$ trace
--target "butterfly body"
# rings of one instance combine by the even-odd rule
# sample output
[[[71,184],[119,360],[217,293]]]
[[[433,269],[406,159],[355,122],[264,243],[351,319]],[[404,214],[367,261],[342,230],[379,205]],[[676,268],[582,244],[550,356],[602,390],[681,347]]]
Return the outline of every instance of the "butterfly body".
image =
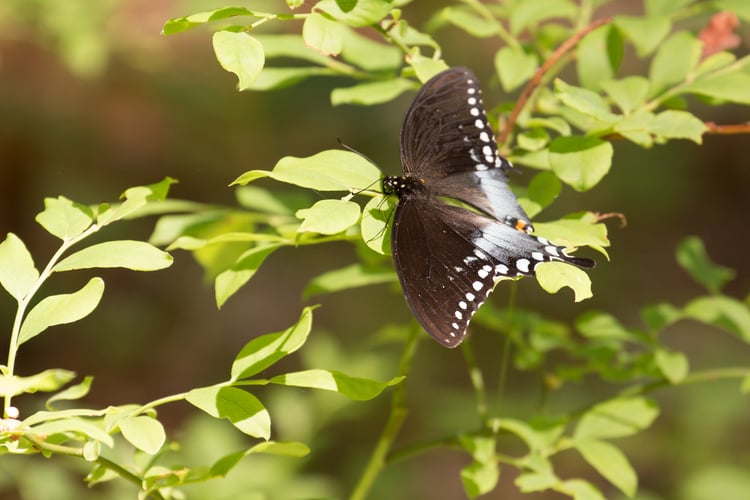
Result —
[[[401,159],[404,176],[386,176],[383,181],[383,193],[397,195],[399,199],[394,217],[391,246],[394,262],[404,294],[413,313],[427,332],[446,347],[456,347],[464,339],[470,319],[488,296],[498,278],[532,274],[538,262],[557,260],[584,267],[593,267],[594,261],[568,256],[563,248],[530,234],[534,227],[507,184],[511,164],[499,155],[493,133],[485,115],[476,76],[466,68],[453,68],[436,75],[422,87],[405,116],[401,131]]]

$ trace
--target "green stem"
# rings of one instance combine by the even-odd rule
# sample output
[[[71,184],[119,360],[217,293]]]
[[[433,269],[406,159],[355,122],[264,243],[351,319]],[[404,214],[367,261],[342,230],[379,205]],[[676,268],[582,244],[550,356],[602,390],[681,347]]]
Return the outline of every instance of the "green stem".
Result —
[[[393,389],[390,415],[366,466],[358,482],[349,498],[353,500],[364,500],[368,495],[376,479],[386,464],[386,458],[408,414],[408,409],[406,405],[406,383],[403,382]],[[406,377],[410,370],[418,342],[419,328],[411,329],[405,344],[400,363],[398,375]]]
[[[488,410],[486,390],[482,373],[478,365],[472,348],[471,341],[467,341],[460,345],[467,365],[472,386],[474,390],[477,403],[477,412],[483,425],[487,424]]]
[[[18,350],[20,346],[19,341],[20,332],[27,309],[34,296],[42,285],[51,275],[54,267],[66,251],[74,245],[99,230],[102,226],[94,224],[77,236],[63,241],[62,245],[53,255],[43,270],[34,284],[25,296],[19,301],[17,311],[14,319],[9,346],[6,376],[13,377],[15,372],[15,367]],[[12,400],[12,395],[7,395],[4,401],[3,412],[5,418],[8,418],[8,410],[11,406]]]

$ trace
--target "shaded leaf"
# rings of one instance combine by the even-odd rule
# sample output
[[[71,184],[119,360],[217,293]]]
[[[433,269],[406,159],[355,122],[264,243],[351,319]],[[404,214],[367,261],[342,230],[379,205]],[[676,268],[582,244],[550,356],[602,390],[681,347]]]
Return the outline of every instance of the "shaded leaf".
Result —
[[[658,415],[659,411],[655,403],[645,398],[639,397],[619,397],[594,406],[583,415],[575,429],[573,437],[577,442],[594,439],[603,439],[629,436],[649,427]]]
[[[686,305],[683,311],[686,316],[723,329],[736,335],[746,342],[750,342],[750,308],[745,304],[733,298],[724,296],[701,297],[692,301]]]
[[[658,368],[664,377],[672,384],[678,384],[688,375],[689,369],[689,365],[687,357],[682,353],[668,350],[663,348],[658,348],[655,353],[655,361]]]
[[[612,315],[605,312],[592,310],[584,313],[577,318],[575,324],[577,329],[583,336],[593,339],[612,339],[626,341],[631,341],[635,340],[635,336],[626,328]]]
[[[704,245],[701,239],[693,235],[682,240],[678,245],[676,252],[676,258],[681,267],[687,271],[694,280],[705,287],[712,293],[718,293],[724,285],[735,277],[735,273],[732,269],[713,263],[707,253]]]
[[[309,298],[315,295],[337,292],[343,290],[359,287],[377,284],[397,282],[397,277],[392,269],[374,268],[357,263],[346,267],[327,272],[316,277],[308,283],[303,293],[304,298]]]
[[[282,385],[311,388],[327,390],[337,392],[353,400],[369,400],[374,398],[388,387],[400,383],[405,377],[396,377],[386,382],[381,382],[374,380],[349,376],[340,372],[318,369],[312,369],[303,371],[289,373],[271,378],[269,382]]]

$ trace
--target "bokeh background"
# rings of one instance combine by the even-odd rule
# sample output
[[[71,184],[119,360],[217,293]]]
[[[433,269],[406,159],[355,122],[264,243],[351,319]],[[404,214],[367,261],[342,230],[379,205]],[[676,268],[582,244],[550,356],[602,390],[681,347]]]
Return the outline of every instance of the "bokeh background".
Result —
[[[85,204],[115,199],[125,188],[174,177],[173,197],[220,205],[237,205],[229,183],[246,169],[270,169],[282,155],[305,156],[337,146],[337,137],[369,156],[388,174],[398,173],[398,128],[412,94],[376,108],[330,107],[328,93],[341,81],[314,78],[298,86],[267,93],[237,92],[235,78],[221,69],[213,56],[208,28],[163,38],[159,32],[165,20],[228,4],[213,0],[65,0],[4,0],[0,5],[0,236],[13,231],[26,242],[41,267],[58,243],[33,222],[46,196],[62,195]],[[175,252],[175,265],[157,274],[113,270],[100,273],[108,285],[100,308],[83,322],[60,327],[22,347],[18,367],[23,375],[56,366],[96,376],[87,404],[94,406],[142,402],[223,380],[237,351],[254,336],[288,327],[300,315],[302,289],[310,278],[355,260],[354,249],[342,244],[317,248],[285,249],[272,256],[252,281],[219,311],[215,305],[212,288],[189,253]],[[611,262],[601,259],[591,274],[595,298],[576,305],[569,294],[547,295],[530,279],[518,284],[518,304],[566,321],[593,307],[613,312],[627,325],[639,326],[639,308],[661,300],[681,304],[702,292],[674,262],[674,246],[687,235],[700,235],[714,260],[738,272],[726,293],[743,299],[750,290],[748,199],[750,192],[749,137],[707,136],[702,146],[681,140],[647,150],[617,141],[613,170],[593,192],[580,194],[567,189],[548,217],[582,209],[624,213],[629,224],[610,223]],[[656,393],[664,412],[651,431],[623,444],[642,476],[643,498],[725,498],[714,489],[728,479],[750,486],[750,404],[733,382]],[[335,395],[316,395],[288,389],[283,393],[266,392],[274,425],[283,438],[307,440],[315,449],[312,457],[280,471],[270,462],[254,458],[248,471],[197,493],[197,498],[241,498],[221,489],[282,481],[291,493],[276,497],[343,496],[354,481],[383,423],[389,398],[351,405]],[[388,354],[395,366],[376,366],[385,356],[367,340],[388,322],[408,321],[409,313],[396,287],[378,286],[319,298],[312,343],[305,356],[330,362],[336,370],[393,376],[398,352]],[[460,353],[425,341],[418,354],[408,395],[412,414],[403,431],[402,443],[430,438],[457,427],[473,397]],[[462,498],[458,469],[469,461],[462,453],[443,450],[392,467],[379,484],[374,498]],[[85,489],[79,478],[47,460],[0,457],[0,498],[106,498],[120,489]],[[685,322],[668,333],[668,344],[689,354],[695,367],[749,363],[749,348],[728,335]],[[248,444],[244,437],[197,417],[189,405],[171,405],[159,412],[176,436],[187,436],[185,455],[199,459]],[[486,101],[499,91],[490,61],[495,47],[447,28],[437,35],[449,64],[472,66],[484,83]],[[536,386],[527,374],[513,372],[508,387],[508,414],[522,416],[535,404]],[[749,120],[747,107],[695,108],[704,120],[735,124]],[[148,238],[154,220],[137,220],[108,229],[107,237]],[[476,339],[483,365],[491,368],[502,344],[495,335]],[[414,2],[403,10],[418,26],[441,2]],[[88,277],[74,274],[53,279],[48,293],[77,289]],[[11,299],[0,296],[0,325],[9,333],[14,311]],[[624,0],[608,4],[605,13],[640,13],[640,3]],[[503,473],[500,488],[487,498],[513,498],[512,473]],[[644,74],[647,63],[627,55],[624,72]],[[290,418],[290,414],[317,410],[314,423]],[[259,10],[276,8],[277,2],[236,2]],[[740,54],[749,51],[750,31],[742,26]],[[492,299],[501,306],[509,293],[499,287]],[[583,393],[564,404],[574,408],[588,397]],[[586,466],[571,457],[570,469],[579,474]],[[590,470],[591,478],[614,495]]]

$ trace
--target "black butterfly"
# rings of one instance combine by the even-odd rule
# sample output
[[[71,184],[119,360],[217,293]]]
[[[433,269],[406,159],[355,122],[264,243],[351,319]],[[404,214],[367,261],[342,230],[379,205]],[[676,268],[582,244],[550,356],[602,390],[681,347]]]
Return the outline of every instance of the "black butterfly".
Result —
[[[556,260],[587,268],[594,267],[594,260],[566,255],[564,249],[530,233],[533,229],[528,217],[507,185],[509,162],[498,155],[496,141],[484,112],[478,80],[468,68],[452,68],[439,73],[421,88],[406,114],[401,129],[401,159],[404,177],[388,176],[383,179],[383,192],[399,196],[392,231],[392,254],[403,291],[410,308],[425,330],[446,347],[456,347],[464,339],[470,319],[486,299],[499,276],[532,275],[537,263]]]

